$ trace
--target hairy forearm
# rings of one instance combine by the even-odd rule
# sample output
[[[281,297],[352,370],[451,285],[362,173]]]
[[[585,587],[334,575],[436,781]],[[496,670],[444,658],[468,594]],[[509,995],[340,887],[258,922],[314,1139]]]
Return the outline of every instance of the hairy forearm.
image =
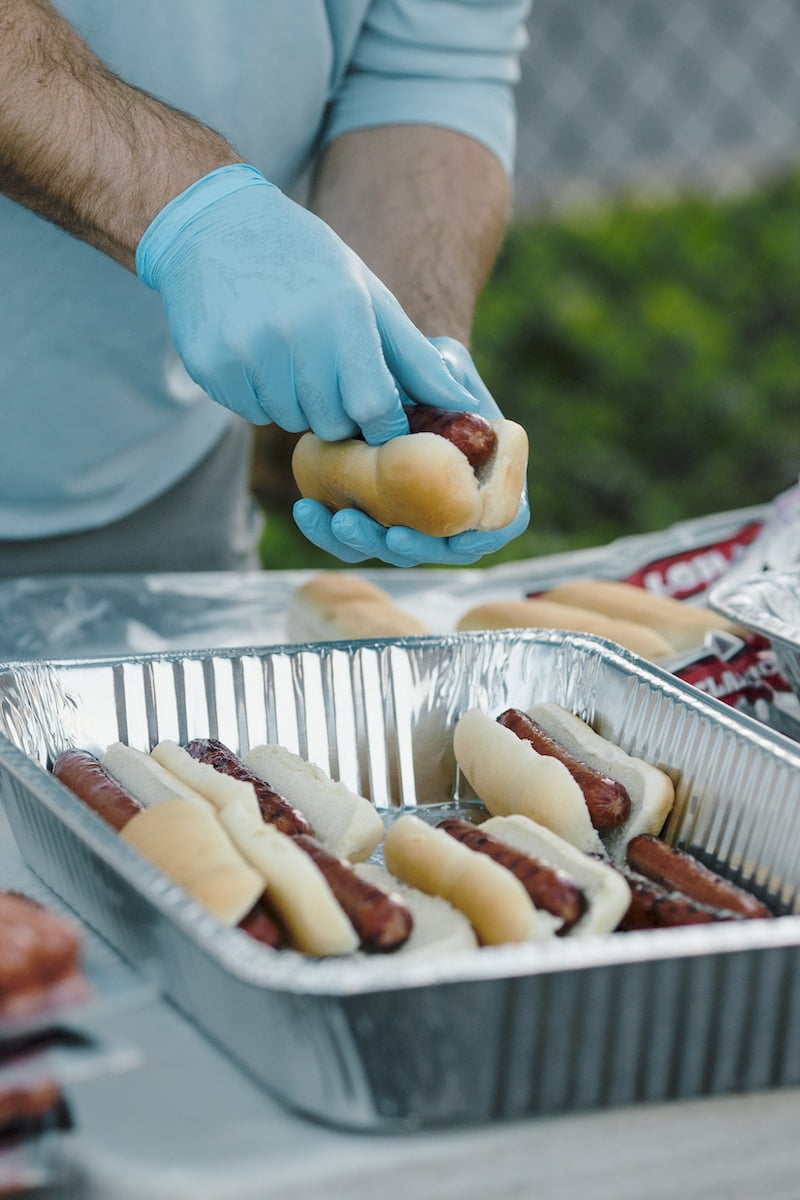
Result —
[[[222,137],[185,114],[172,109],[119,79],[98,59],[47,0],[0,0],[0,191],[133,269],[135,248],[144,230],[162,206],[206,172],[241,159]]]
[[[492,266],[507,224],[511,185],[500,163],[485,147],[460,134],[432,126],[398,125],[350,132],[334,141],[323,154],[315,175],[311,203],[315,211],[342,236],[398,298],[414,322],[428,336],[451,336],[468,345],[476,300]]]

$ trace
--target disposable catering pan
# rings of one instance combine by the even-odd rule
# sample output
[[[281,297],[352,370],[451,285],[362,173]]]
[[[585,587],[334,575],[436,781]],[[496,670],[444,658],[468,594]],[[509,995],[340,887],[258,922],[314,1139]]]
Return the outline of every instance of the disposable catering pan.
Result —
[[[20,850],[32,868],[268,1090],[293,1110],[348,1129],[391,1131],[792,1084],[800,1082],[800,826],[800,746],[601,639],[548,631],[499,633],[147,656],[124,660],[16,664],[0,668],[0,787]],[[99,750],[118,738],[144,750],[162,738],[217,737],[238,752],[262,741],[282,742],[367,796],[388,817],[417,806],[422,816],[474,807],[475,799],[458,779],[451,748],[452,725],[463,710],[476,704],[490,713],[543,700],[561,702],[626,749],[669,771],[678,794],[666,834],[774,904],[784,918],[466,951],[447,957],[366,957],[320,961],[264,948],[239,931],[224,929],[144,862],[44,769],[55,753],[68,744]]]
[[[768,638],[783,670],[795,693],[800,697],[800,568],[769,570],[756,575],[742,577],[737,575],[729,580],[723,580],[714,585],[709,594],[709,605],[732,621]]]

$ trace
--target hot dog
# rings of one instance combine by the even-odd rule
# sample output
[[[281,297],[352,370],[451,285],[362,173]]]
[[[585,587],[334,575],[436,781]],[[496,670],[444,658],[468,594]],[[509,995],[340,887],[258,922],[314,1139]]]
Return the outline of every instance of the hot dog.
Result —
[[[736,914],[744,918],[763,918],[772,916],[770,909],[750,893],[710,869],[686,852],[653,836],[639,835],[629,842],[626,849],[626,861],[634,871],[664,888],[681,893],[697,903]]]
[[[516,515],[524,486],[527,467],[528,439],[522,426],[501,418],[489,421],[472,413],[445,413],[439,409],[416,406],[411,432],[374,447],[356,438],[330,444],[308,432],[296,443],[291,466],[301,495],[318,500],[334,511],[344,508],[359,508],[383,526],[402,525],[436,537],[445,537],[471,529],[495,530],[509,524]]]
[[[122,837],[229,925],[233,923],[218,896],[219,872],[212,872],[213,890],[199,887],[194,868],[208,857],[204,840],[214,840],[214,863],[218,865],[220,837],[225,843],[226,866],[235,857],[239,869],[255,875],[261,899],[237,924],[252,937],[269,944],[263,927],[269,915],[281,938],[280,944],[314,956],[395,952],[411,940],[411,950],[433,952],[445,944],[469,945],[474,936],[454,909],[446,905],[432,908],[425,896],[408,888],[400,900],[388,875],[382,884],[356,873],[353,866],[329,851],[315,837],[305,833],[286,834],[264,818],[250,774],[239,757],[214,739],[195,739],[190,750],[163,740],[150,755],[118,743],[106,750],[100,771],[119,774],[104,781],[104,798],[122,775],[132,789],[125,799],[125,816],[137,805],[135,816],[125,821],[118,816],[114,823]],[[363,847],[364,820],[353,816],[352,795],[346,791],[339,822],[330,826],[338,838],[344,835]],[[283,797],[272,789],[267,812],[280,820],[286,816]],[[328,798],[341,798],[339,786],[328,780]],[[323,790],[322,771],[314,767],[311,778]],[[412,940],[420,909],[424,926]],[[212,759],[215,765],[195,757],[195,753]],[[87,774],[96,781],[97,765]]]
[[[426,626],[395,603],[384,590],[355,574],[338,570],[319,574],[295,590],[290,598],[287,611],[288,636],[294,641],[305,642],[320,639],[358,639],[423,635],[431,632]]]
[[[433,895],[443,896],[469,919],[481,944],[487,945],[545,940],[553,936],[575,936],[610,933],[630,906],[630,892],[622,876],[606,863],[592,859],[556,835],[525,817],[492,818],[472,827],[461,821],[446,820],[434,828],[410,813],[397,819],[388,831],[383,845],[387,868],[400,879]]]
[[[473,850],[412,814],[399,817],[389,828],[384,839],[384,854],[387,870],[407,884],[429,894],[438,895],[464,914],[472,925],[481,944],[488,945],[544,940],[553,934],[562,921],[533,905],[524,886],[513,873],[486,855]]]
[[[666,888],[629,869],[619,867],[620,872],[630,888],[631,896],[630,906],[617,927],[620,932],[661,928],[673,928],[688,925],[735,921],[743,918],[737,913],[700,903],[680,892]]]
[[[495,838],[482,827],[460,820],[451,818],[438,823],[437,827],[471,849],[488,855],[491,859],[512,872],[522,883],[535,906],[552,914],[560,923],[557,933],[564,935],[574,926],[586,911],[586,898],[576,883],[563,871],[548,865],[532,855],[516,849],[507,843]]]
[[[630,818],[631,798],[622,784],[573,755],[528,714],[518,709],[507,709],[497,718],[498,722],[511,730],[519,737],[529,742],[537,753],[554,757],[563,762],[583,793],[592,824],[597,831],[617,828]]]
[[[539,753],[527,739],[477,709],[467,711],[458,721],[454,735],[454,751],[458,765],[480,799],[494,816],[521,813],[552,830],[585,852],[605,854],[619,861],[630,838],[641,832],[659,833],[674,801],[674,785],[664,771],[627,754],[559,705],[547,703],[531,706],[527,713],[565,753],[560,757]],[[630,799],[629,816],[620,824],[599,830],[594,826],[585,794],[562,758],[573,759],[621,784]]]
[[[46,908],[26,895],[11,891],[1,891],[0,896],[0,1020],[18,1020],[60,1005],[86,999],[90,991],[81,966],[82,939],[77,926],[69,919]]]
[[[263,882],[236,853],[205,811],[201,799],[184,788],[148,756],[117,743],[106,752],[102,762],[86,751],[71,749],[61,752],[53,766],[53,774],[111,827],[226,925],[238,925],[253,938],[275,948],[281,941],[280,929],[262,902]],[[138,797],[143,794],[154,804],[149,810]],[[136,795],[119,777],[134,781]]]

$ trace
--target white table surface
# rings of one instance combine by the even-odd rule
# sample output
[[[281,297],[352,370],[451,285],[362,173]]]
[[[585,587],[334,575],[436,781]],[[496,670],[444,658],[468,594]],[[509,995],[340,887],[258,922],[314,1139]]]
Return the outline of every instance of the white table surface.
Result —
[[[800,1193],[800,1089],[612,1110],[398,1138],[341,1133],[293,1116],[277,1106],[167,1005],[156,1000],[125,1016],[124,1035],[142,1046],[148,1058],[138,1070],[75,1087],[70,1095],[77,1129],[62,1142],[59,1161],[75,1173],[75,1182],[47,1192],[48,1198],[187,1200],[248,1200],[258,1197],[292,1200],[450,1200],[515,1200],[524,1197],[594,1200],[693,1200],[701,1197],[716,1200],[796,1200]]]

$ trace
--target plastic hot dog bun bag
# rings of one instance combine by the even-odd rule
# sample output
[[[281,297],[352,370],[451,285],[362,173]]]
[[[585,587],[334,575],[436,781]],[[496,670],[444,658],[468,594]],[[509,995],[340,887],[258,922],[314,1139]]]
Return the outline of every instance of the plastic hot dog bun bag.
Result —
[[[657,661],[673,654],[673,646],[660,632],[639,622],[555,600],[543,596],[516,600],[493,600],[484,602],[467,610],[458,621],[457,630],[463,631],[524,628],[565,630],[602,636],[648,660]]]
[[[638,623],[666,639],[672,651],[680,651],[702,645],[706,634],[713,631],[721,631],[741,635],[742,630],[722,616],[703,606],[656,593],[623,581],[594,578],[582,578],[562,583],[544,594],[544,598],[551,602],[588,610],[614,620]]]
[[[420,405],[407,407],[411,432],[374,447],[358,439],[326,443],[311,433],[304,434],[295,447],[291,465],[301,496],[317,500],[335,512],[346,507],[359,509],[383,526],[405,526],[434,537],[447,537],[469,530],[497,530],[509,524],[517,514],[525,482],[528,457],[528,437],[523,427],[502,417],[488,420],[474,413],[453,412]]]

